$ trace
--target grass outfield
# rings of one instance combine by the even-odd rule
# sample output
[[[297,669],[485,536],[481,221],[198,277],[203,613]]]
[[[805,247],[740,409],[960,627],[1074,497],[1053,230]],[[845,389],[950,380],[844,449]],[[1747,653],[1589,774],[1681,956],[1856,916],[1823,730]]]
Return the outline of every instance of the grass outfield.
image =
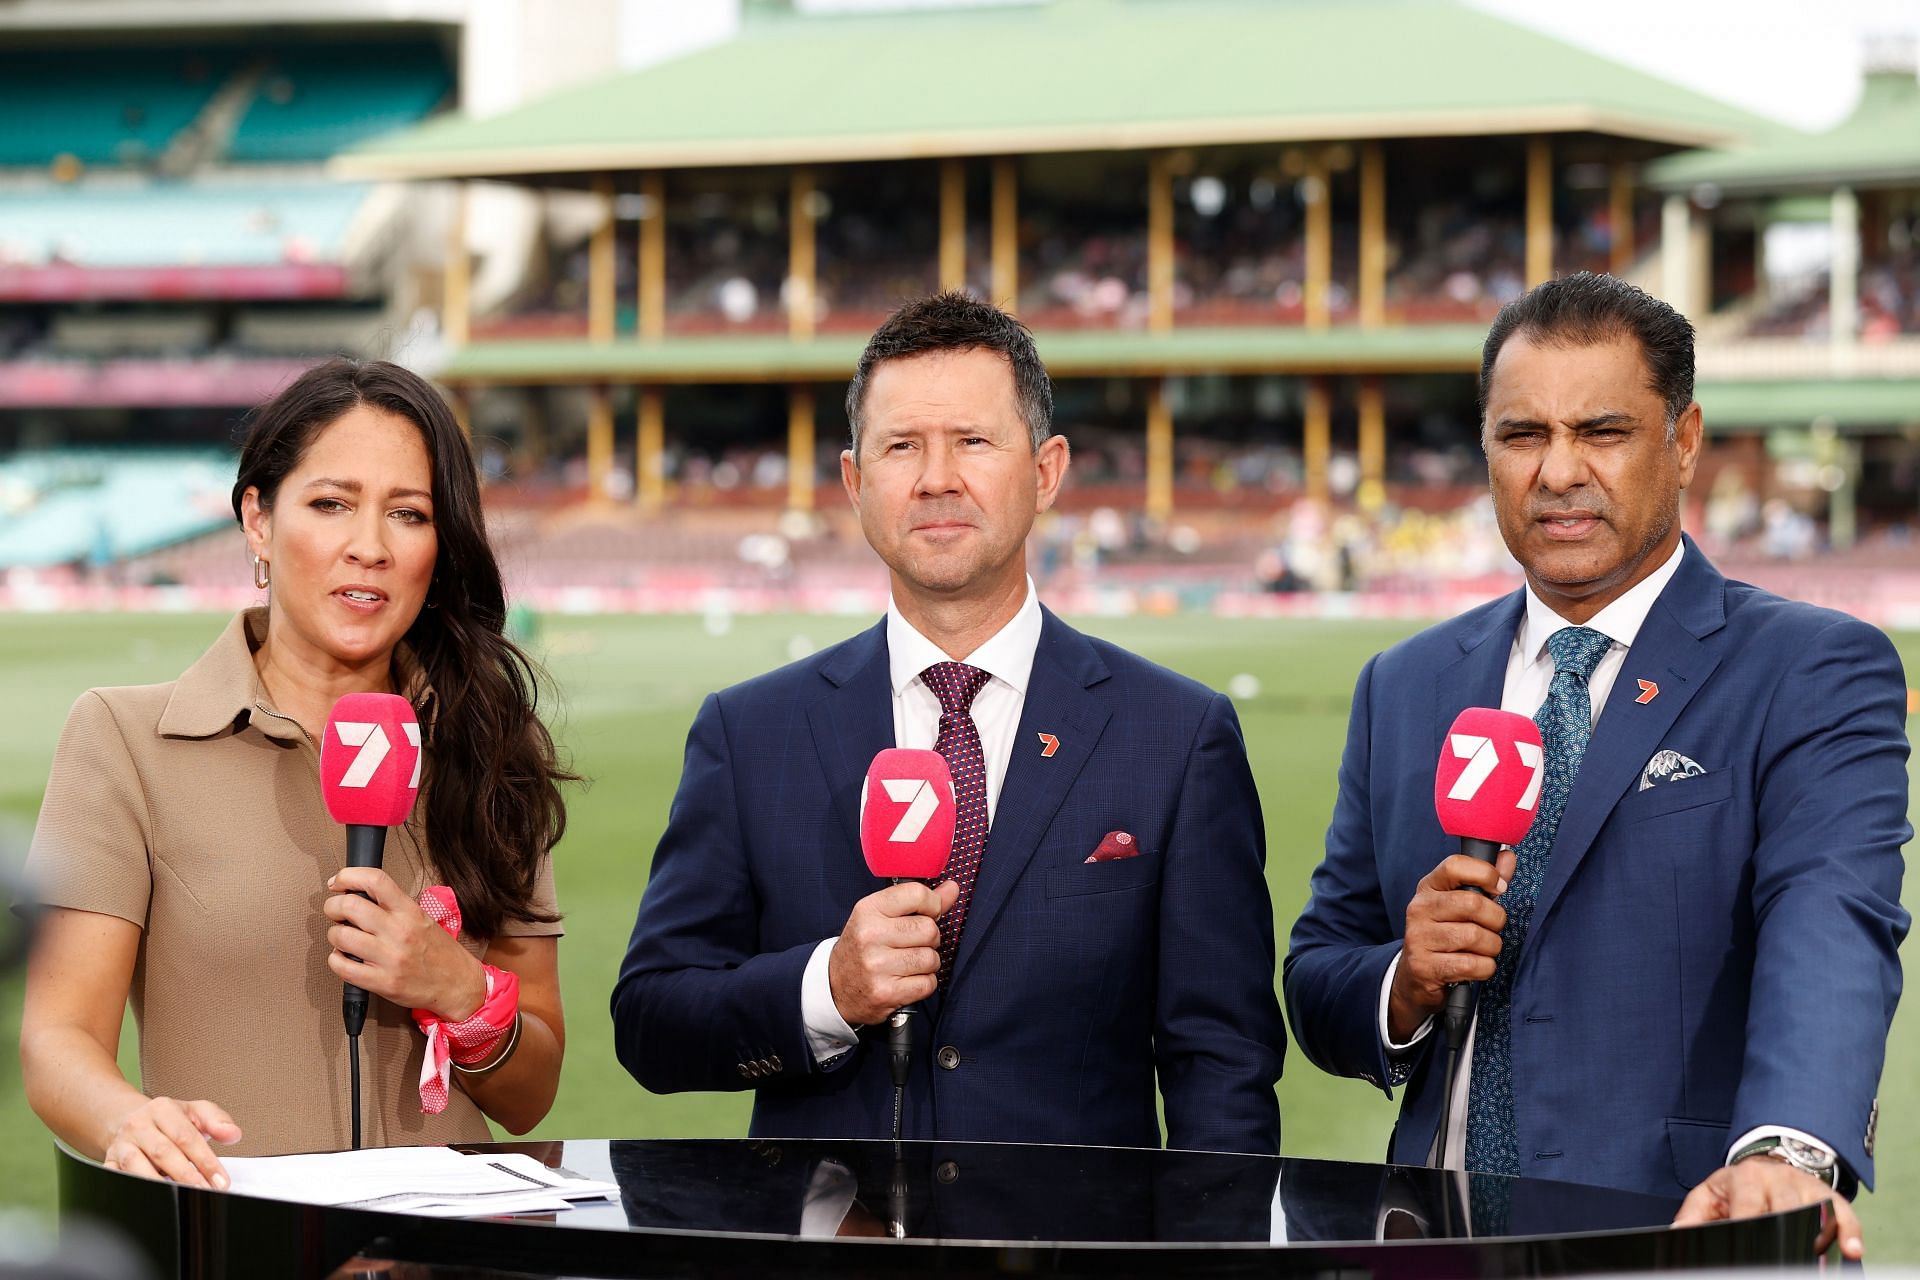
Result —
[[[569,1010],[569,1048],[557,1105],[535,1136],[711,1136],[743,1133],[749,1105],[745,1094],[654,1097],[633,1084],[613,1059],[606,999],[678,775],[684,734],[704,693],[845,637],[866,620],[789,616],[738,619],[726,636],[710,636],[698,618],[551,619],[539,641],[563,694],[553,726],[595,785],[573,798],[569,836],[557,854],[557,875],[569,932],[560,952]],[[1352,682],[1364,658],[1414,629],[1396,624],[1249,622],[1178,618],[1091,621],[1086,628],[1221,689],[1241,672],[1259,680],[1259,694],[1238,703],[1264,800],[1277,931],[1281,940],[1302,905],[1327,818]],[[171,680],[211,642],[224,620],[205,616],[25,617],[0,617],[0,701],[13,728],[0,740],[0,820],[30,829],[59,727],[73,698],[87,686]],[[1920,1034],[1910,1007],[1896,1024],[1881,1091],[1880,1192],[1862,1200],[1874,1260],[1920,1264],[1920,1219],[1906,1211],[1920,1191],[1920,1146],[1909,1127],[1920,1112]],[[1395,1108],[1363,1083],[1326,1077],[1294,1051],[1280,1086],[1285,1148],[1292,1155],[1377,1161],[1383,1152]],[[11,1054],[0,1065],[0,1200],[51,1207],[54,1184],[48,1138],[23,1103]],[[1909,671],[1920,669],[1920,633],[1896,636]],[[0,989],[0,1016],[17,1026],[17,989]]]

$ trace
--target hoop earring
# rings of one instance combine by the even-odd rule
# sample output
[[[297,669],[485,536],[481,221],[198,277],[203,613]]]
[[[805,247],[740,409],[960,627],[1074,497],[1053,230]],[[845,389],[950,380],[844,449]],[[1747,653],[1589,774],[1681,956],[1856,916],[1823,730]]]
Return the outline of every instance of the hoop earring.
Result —
[[[253,559],[254,570],[253,575],[255,588],[259,590],[267,590],[270,586],[270,563],[255,555]]]

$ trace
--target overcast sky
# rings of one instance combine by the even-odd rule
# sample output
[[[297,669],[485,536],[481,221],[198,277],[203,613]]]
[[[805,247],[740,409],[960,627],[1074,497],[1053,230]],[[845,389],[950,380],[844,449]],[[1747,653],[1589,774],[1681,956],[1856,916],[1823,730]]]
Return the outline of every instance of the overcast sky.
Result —
[[[1870,35],[1895,34],[1920,38],[1920,0],[1609,0],[1600,4],[1547,0],[1467,0],[1476,7],[1550,33],[1631,65],[1803,128],[1823,129],[1844,118],[1857,99],[1864,44]]]

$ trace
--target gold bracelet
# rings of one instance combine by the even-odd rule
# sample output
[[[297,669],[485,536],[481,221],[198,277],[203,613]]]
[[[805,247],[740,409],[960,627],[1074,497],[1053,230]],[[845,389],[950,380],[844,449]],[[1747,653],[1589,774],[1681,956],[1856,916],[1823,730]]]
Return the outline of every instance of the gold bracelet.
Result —
[[[521,1014],[517,1010],[515,1018],[507,1034],[505,1046],[501,1051],[481,1066],[469,1066],[450,1059],[450,1065],[457,1071],[469,1076],[484,1076],[499,1068],[515,1050],[521,1029]]]

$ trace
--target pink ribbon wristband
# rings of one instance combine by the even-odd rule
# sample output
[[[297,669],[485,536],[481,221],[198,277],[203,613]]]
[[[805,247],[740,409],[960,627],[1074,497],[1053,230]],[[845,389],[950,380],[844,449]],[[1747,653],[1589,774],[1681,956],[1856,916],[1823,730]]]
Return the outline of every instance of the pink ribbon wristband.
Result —
[[[519,1010],[519,980],[517,974],[489,965],[484,966],[487,994],[478,1011],[455,1024],[426,1009],[412,1009],[412,1018],[427,1038],[419,1084],[423,1113],[440,1114],[448,1104],[450,1068],[454,1061],[464,1066],[483,1061],[513,1027]],[[460,935],[461,917],[455,896],[447,886],[429,886],[418,900],[422,911],[456,940]]]

